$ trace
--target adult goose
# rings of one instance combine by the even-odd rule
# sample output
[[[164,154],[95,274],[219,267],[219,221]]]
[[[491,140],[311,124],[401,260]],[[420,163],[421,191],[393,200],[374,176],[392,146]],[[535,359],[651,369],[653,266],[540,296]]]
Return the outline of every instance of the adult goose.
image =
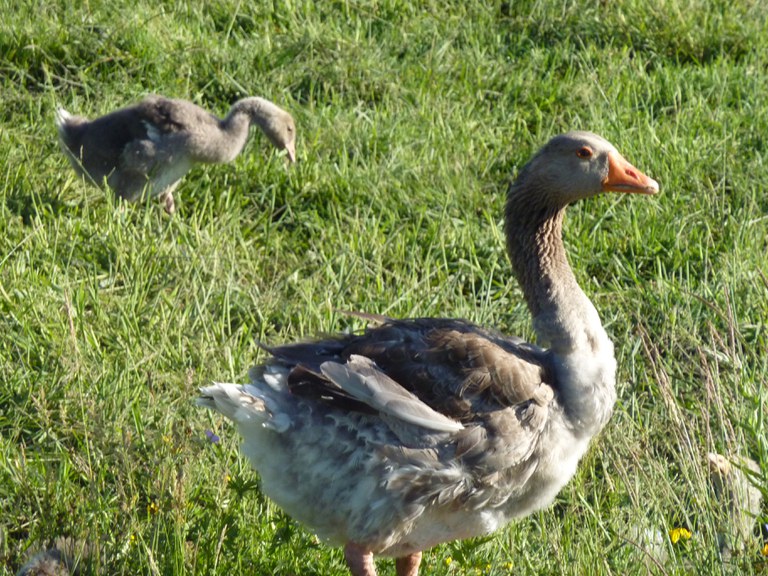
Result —
[[[75,171],[102,188],[105,184],[124,200],[135,201],[147,194],[162,200],[168,213],[173,213],[175,209],[173,193],[181,178],[197,163],[220,163],[232,161],[244,147],[251,123],[258,126],[275,147],[286,151],[290,161],[295,162],[295,124],[290,114],[265,98],[251,97],[237,101],[223,120],[188,101],[151,95],[138,103],[93,120],[71,115],[61,107],[56,112],[56,123],[62,147]]]
[[[462,320],[442,319],[383,320],[382,324],[359,334],[267,348],[272,359],[251,371],[249,385],[215,384],[202,389],[198,404],[218,411],[235,422],[244,440],[242,449],[260,475],[263,491],[292,516],[332,544],[343,544],[347,563],[354,576],[375,576],[374,555],[395,557],[398,576],[416,576],[423,550],[443,542],[489,534],[513,519],[547,506],[572,476],[592,437],[607,424],[616,398],[614,350],[594,308],[569,267],[560,233],[567,204],[608,191],[655,194],[659,185],[627,162],[607,140],[589,132],[572,132],[552,138],[529,162],[509,189],[506,210],[507,246],[515,274],[520,281],[542,348],[482,328]]]

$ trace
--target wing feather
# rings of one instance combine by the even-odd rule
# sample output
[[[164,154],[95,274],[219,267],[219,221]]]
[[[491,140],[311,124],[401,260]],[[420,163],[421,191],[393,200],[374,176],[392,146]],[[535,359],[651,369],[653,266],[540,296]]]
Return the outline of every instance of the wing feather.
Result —
[[[430,430],[441,432],[455,432],[463,429],[462,424],[434,410],[379,369],[371,359],[353,354],[346,363],[326,362],[321,365],[321,371],[327,378],[354,397],[382,413]]]
[[[493,486],[499,474],[508,476],[507,481],[518,486],[535,470],[537,459],[533,457],[552,412],[558,392],[548,353],[531,345],[484,330],[470,323],[455,320],[417,319],[405,321],[389,320],[360,334],[349,334],[317,342],[269,348],[274,362],[289,368],[288,387],[293,394],[314,399],[342,411],[378,415],[402,442],[399,446],[391,445],[392,458],[405,458],[403,450],[414,450],[427,459],[432,450],[451,452],[453,457],[475,475],[475,489]]]

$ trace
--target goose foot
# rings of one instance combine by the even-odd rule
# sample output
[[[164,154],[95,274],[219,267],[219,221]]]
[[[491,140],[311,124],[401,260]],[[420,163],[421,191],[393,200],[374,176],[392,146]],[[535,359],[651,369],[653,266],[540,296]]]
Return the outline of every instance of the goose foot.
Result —
[[[418,576],[419,567],[422,557],[422,552],[416,552],[407,556],[401,557],[396,559],[396,572],[397,576]]]
[[[346,561],[352,576],[376,576],[376,572],[372,552],[363,546],[353,542],[349,542],[345,546],[344,553]]]

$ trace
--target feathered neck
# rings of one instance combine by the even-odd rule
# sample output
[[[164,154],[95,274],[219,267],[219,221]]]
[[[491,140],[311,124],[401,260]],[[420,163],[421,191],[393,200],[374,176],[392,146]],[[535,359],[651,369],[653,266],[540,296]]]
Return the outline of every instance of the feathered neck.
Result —
[[[281,110],[273,103],[263,98],[257,97],[248,97],[235,102],[232,106],[227,116],[222,122],[223,127],[240,127],[244,124],[246,132],[251,123],[257,125],[260,129],[264,130],[267,126],[269,119],[278,116]]]
[[[609,418],[615,399],[615,360],[613,354],[613,345],[602,326],[596,310],[579,286],[567,259],[562,239],[562,228],[566,206],[553,200],[553,192],[544,184],[538,186],[521,177],[509,190],[506,208],[506,231],[508,252],[516,276],[520,283],[533,319],[533,323],[540,345],[548,347],[555,356],[555,367],[558,373],[558,388],[562,404],[576,433],[591,435],[601,428]]]
[[[267,116],[267,112],[264,106],[265,100],[256,97],[240,99],[233,105],[225,118],[218,120],[218,134],[212,133],[208,135],[210,141],[206,147],[209,157],[205,157],[205,161],[226,162],[233,160],[242,151],[247,139],[251,123],[256,123],[262,130]]]
[[[576,348],[595,347],[594,338],[604,339],[605,334],[594,307],[579,286],[568,261],[562,239],[562,228],[566,206],[552,201],[546,190],[539,189],[525,180],[518,180],[509,190],[506,209],[506,225],[507,247],[515,274],[521,286],[533,318],[534,328],[541,343],[560,353],[567,353]]]

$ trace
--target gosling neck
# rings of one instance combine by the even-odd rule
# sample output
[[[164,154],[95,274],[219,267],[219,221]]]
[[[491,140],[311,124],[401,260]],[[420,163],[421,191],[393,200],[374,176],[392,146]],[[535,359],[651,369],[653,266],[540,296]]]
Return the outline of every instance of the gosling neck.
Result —
[[[218,122],[221,133],[221,140],[222,144],[220,148],[223,156],[222,161],[231,161],[241,152],[247,139],[250,125],[254,123],[263,129],[268,112],[265,105],[267,101],[254,97],[238,100],[231,108],[227,116]]]

